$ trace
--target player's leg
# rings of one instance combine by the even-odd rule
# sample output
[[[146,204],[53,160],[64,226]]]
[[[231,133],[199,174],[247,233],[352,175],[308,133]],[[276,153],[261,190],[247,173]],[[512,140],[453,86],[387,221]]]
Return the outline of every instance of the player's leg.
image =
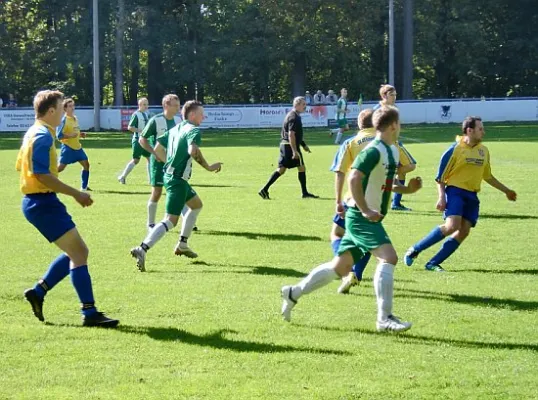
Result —
[[[340,144],[343,136],[344,131],[345,131],[349,130],[349,126],[347,123],[347,119],[341,119],[343,120],[338,120],[339,127],[337,133],[335,141],[335,144]]]
[[[80,152],[82,152],[84,158],[80,160],[79,161],[83,169],[82,170],[81,175],[82,187],[81,185],[82,190],[91,190],[89,187],[90,168],[90,164],[88,159],[86,155],[82,149],[80,149]]]
[[[282,316],[288,323],[291,319],[291,311],[301,296],[312,292],[325,286],[334,280],[347,275],[351,270],[354,258],[350,250],[345,250],[331,261],[318,266],[311,271],[308,276],[295,285],[282,287],[281,294],[283,300],[282,309]],[[358,257],[363,256],[361,253]]]
[[[284,174],[286,170],[290,165],[292,158],[291,146],[283,144],[281,144],[279,149],[280,151],[278,162],[278,170],[274,171],[265,185],[258,193],[262,199],[270,199],[269,194],[269,188]]]
[[[398,179],[401,184],[405,186],[406,175],[416,169],[416,161],[409,152],[403,145],[400,141],[398,144],[399,152],[400,165],[398,169]],[[406,207],[401,203],[402,199],[402,194],[394,192],[393,195],[392,204],[391,206],[392,210],[407,211],[411,211],[411,209]]]
[[[409,322],[403,322],[393,314],[394,270],[398,260],[395,250],[391,243],[385,243],[378,247],[369,251],[378,259],[378,263],[374,277],[374,286],[378,309],[376,326],[378,331],[395,331],[395,332],[408,330],[413,325]]]
[[[196,223],[197,218],[202,209],[203,204],[200,198],[191,186],[185,181],[181,181],[177,186],[177,190],[180,194],[183,203],[188,209],[183,218],[179,241],[176,245],[174,250],[175,254],[181,256],[183,255],[189,258],[195,258],[199,255],[188,246],[188,240]],[[169,204],[167,200],[167,210],[176,210],[176,204]]]
[[[57,169],[58,167],[58,172],[60,173],[61,171],[62,173],[63,169],[64,171],[67,165],[65,164],[59,163]]]
[[[88,269],[87,261],[89,252],[87,247],[76,228],[73,228],[54,242],[70,259],[70,274],[73,285],[79,297],[81,304],[81,310],[83,317],[83,326],[91,326],[114,327],[120,322],[117,320],[106,317],[103,313],[97,311],[95,304],[91,279]]]
[[[162,195],[162,186],[152,186],[151,194],[149,200],[147,204],[147,225],[148,229],[152,229],[155,225],[156,215],[157,211],[158,203]]]
[[[67,145],[63,144],[61,146],[60,154],[57,167],[59,173],[65,170],[66,166],[72,162],[69,158],[69,152],[70,148]]]
[[[132,144],[132,160],[128,163],[120,176],[118,176],[118,181],[122,184],[126,184],[126,179],[127,177],[138,163],[139,163],[140,159],[143,155],[143,150],[137,141],[133,141]]]
[[[299,150],[299,160],[294,160],[298,169],[298,179],[300,183],[302,194],[302,198],[319,198],[319,196],[313,194],[309,192],[308,193],[307,187],[306,168],[304,162],[302,153]]]

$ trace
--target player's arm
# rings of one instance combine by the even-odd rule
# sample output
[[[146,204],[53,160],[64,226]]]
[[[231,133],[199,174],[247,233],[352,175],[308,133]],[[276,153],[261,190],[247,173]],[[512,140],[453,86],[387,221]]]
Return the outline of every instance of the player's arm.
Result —
[[[300,144],[306,152],[311,153],[311,151],[309,147],[303,139]]]
[[[453,155],[456,144],[453,144],[442,156],[439,165],[437,174],[435,180],[437,182],[438,198],[436,205],[436,209],[442,212],[446,209],[446,190],[445,178],[452,167],[453,163]]]
[[[167,159],[166,152],[166,148],[159,142],[158,142],[155,147],[154,150],[155,155],[158,160],[162,162],[166,162],[166,157]]]
[[[158,158],[158,156],[155,152],[154,148],[151,145],[148,139],[149,137],[154,136],[156,137],[156,126],[155,121],[153,118],[145,127],[141,134],[139,138],[139,143],[142,148],[152,154],[157,158]]]
[[[354,162],[348,181],[352,196],[355,203],[364,217],[373,222],[379,221],[383,216],[376,210],[371,210],[366,202],[363,187],[364,178],[371,172],[380,160],[380,155],[378,150],[374,148],[370,148],[361,152]]]
[[[66,122],[65,115],[60,125],[56,130],[56,135],[58,140],[74,138],[77,136],[74,132],[73,134],[66,133]]]
[[[294,131],[290,130],[289,133],[289,139],[290,145],[292,149],[293,158],[295,159],[299,158],[297,147],[296,135]]]
[[[422,181],[420,177],[415,177],[410,180],[407,186],[401,184],[397,178],[394,179],[392,190],[397,193],[406,194],[411,194],[415,193],[422,188]]]
[[[89,206],[94,202],[87,193],[81,192],[74,188],[61,182],[59,179],[50,173],[50,158],[49,154],[50,148],[53,144],[53,140],[51,136],[44,136],[36,139],[33,144],[32,155],[32,171],[37,180],[52,191],[57,193],[61,193],[72,197],[80,204],[84,207]]]
[[[499,181],[492,175],[488,178],[484,180],[493,187],[502,192],[506,195],[507,199],[511,201],[516,201],[517,199],[517,193],[507,187]]]
[[[208,171],[213,172],[213,171],[218,172],[222,169],[222,164],[223,163],[219,162],[209,165],[202,154],[201,150],[195,142],[192,142],[189,146],[188,151],[190,156],[199,164]]]
[[[141,133],[142,131],[142,130],[138,128],[138,117],[135,112],[131,118],[128,125],[128,130],[133,133]]]

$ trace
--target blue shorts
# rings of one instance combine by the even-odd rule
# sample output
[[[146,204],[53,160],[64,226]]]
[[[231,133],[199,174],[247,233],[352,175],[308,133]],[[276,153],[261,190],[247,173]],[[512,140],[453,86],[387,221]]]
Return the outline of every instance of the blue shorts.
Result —
[[[476,226],[479,215],[479,205],[480,203],[476,192],[473,192],[453,186],[450,186],[445,189],[447,205],[444,214],[445,219],[450,216],[460,216],[470,222],[473,227]]]
[[[66,145],[62,145],[61,150],[59,162],[65,165],[72,164],[80,161],[89,160],[86,154],[82,148],[77,150],[75,150]]]
[[[55,193],[42,193],[40,194],[29,194],[24,196],[22,202],[22,210],[24,215],[29,222],[36,227],[39,232],[50,242],[54,242],[76,226],[71,217],[67,212],[65,205],[60,201]]]
[[[340,217],[338,214],[335,214],[334,218],[333,216],[333,222],[340,227],[345,230],[345,219]],[[348,206],[344,203],[343,204],[344,210],[346,211],[348,210]]]

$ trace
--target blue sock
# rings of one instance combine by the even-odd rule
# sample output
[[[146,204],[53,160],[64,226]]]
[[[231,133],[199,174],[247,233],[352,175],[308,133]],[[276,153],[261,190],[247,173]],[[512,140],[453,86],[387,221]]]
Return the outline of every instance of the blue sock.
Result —
[[[435,227],[430,233],[414,245],[413,247],[416,251],[421,252],[426,249],[430,247],[444,239],[444,236],[439,226]]]
[[[333,255],[336,256],[338,254],[338,250],[342,239],[340,238],[341,239],[337,239],[332,242],[331,245],[333,251]]]
[[[82,304],[82,315],[89,316],[97,311],[95,307],[92,287],[91,278],[89,274],[87,264],[82,266],[78,267],[71,270],[71,277],[72,283],[77,293]]]
[[[70,260],[68,256],[64,254],[61,254],[51,263],[48,270],[40,281],[34,286],[34,290],[35,290],[39,297],[44,298],[47,292],[55,286],[69,274],[69,270]]]
[[[88,187],[90,171],[88,170],[82,170],[81,174],[82,184],[82,188],[85,189]]]
[[[460,244],[455,238],[449,237],[444,242],[439,251],[427,264],[430,265],[440,265],[456,251]]]
[[[367,253],[366,255],[357,262],[354,264],[353,269],[352,269],[355,275],[358,280],[362,280],[363,274],[364,271],[371,257],[371,253]]]
[[[402,198],[402,194],[394,192],[396,193],[393,194],[392,205],[395,206],[399,206],[401,203]],[[405,179],[401,180],[399,180],[400,184],[405,185]]]

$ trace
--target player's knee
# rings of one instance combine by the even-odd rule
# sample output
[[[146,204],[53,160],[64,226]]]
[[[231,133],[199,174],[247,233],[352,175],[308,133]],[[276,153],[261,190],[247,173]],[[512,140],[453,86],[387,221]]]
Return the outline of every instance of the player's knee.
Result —
[[[59,164],[58,167],[58,172],[61,172],[65,169],[66,165],[64,164]]]
[[[133,159],[134,166],[135,165],[137,165],[140,161],[140,159],[135,159],[137,158]]]
[[[445,236],[454,234],[454,233],[459,231],[461,226],[461,222],[460,221],[448,220],[445,224],[443,229]]]
[[[285,171],[286,173],[286,168],[282,167],[277,170],[277,171],[281,176],[284,175]]]
[[[416,168],[416,164],[409,164],[408,167],[408,172],[411,172],[415,170]]]

